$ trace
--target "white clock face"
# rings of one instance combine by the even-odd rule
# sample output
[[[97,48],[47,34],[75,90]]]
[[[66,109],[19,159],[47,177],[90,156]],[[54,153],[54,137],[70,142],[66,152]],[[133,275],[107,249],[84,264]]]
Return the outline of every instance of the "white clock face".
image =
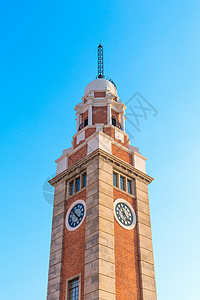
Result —
[[[79,228],[83,222],[85,218],[86,212],[86,204],[84,200],[77,200],[70,206],[67,212],[65,221],[66,227],[69,231],[73,231]]]
[[[120,198],[114,201],[114,215],[117,222],[124,228],[130,230],[134,228],[136,224],[136,216],[134,211],[132,207],[129,203],[129,202],[123,199]]]

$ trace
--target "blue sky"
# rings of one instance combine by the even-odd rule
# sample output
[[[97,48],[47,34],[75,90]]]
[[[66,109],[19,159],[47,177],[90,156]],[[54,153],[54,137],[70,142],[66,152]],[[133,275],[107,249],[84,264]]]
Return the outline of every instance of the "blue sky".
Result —
[[[45,300],[46,292],[52,213],[52,207],[44,198],[42,194],[43,185],[47,178],[55,173],[56,166],[54,162],[61,154],[63,149],[70,147],[72,136],[75,132],[75,117],[74,106],[81,100],[85,86],[97,75],[97,48],[100,38],[104,47],[105,73],[117,83],[119,97],[126,102],[138,90],[159,112],[154,118],[150,113],[147,119],[141,118],[140,133],[127,122],[127,128],[134,137],[131,141],[132,145],[139,147],[142,154],[147,157],[147,168],[149,175],[155,178],[149,189],[158,300],[177,299],[186,300],[199,299],[200,261],[199,191],[200,145],[200,94],[199,90],[200,60],[200,2],[196,0],[152,1],[71,1],[8,1],[0,3],[0,98],[1,102],[0,119],[1,140],[0,144],[1,162],[1,273],[1,300]]]

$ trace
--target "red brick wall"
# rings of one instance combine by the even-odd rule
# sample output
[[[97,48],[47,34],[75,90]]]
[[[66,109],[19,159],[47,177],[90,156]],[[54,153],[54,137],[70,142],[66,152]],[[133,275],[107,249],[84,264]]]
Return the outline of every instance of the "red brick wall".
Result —
[[[97,98],[101,98],[106,97],[106,92],[94,92],[94,97]]]
[[[86,128],[85,135],[85,139],[92,135],[92,134],[96,132],[96,128],[88,128],[87,130]]]
[[[92,124],[95,125],[96,123],[100,123],[107,124],[107,107],[105,106],[101,106],[103,107],[92,107]]]
[[[66,280],[71,277],[81,273],[81,299],[84,299],[84,274],[85,252],[85,219],[81,226],[77,230],[70,232],[65,226],[64,239],[64,246],[63,259],[62,282],[62,289],[61,300],[66,300]],[[86,191],[84,190],[68,200],[67,199],[66,206],[66,213],[71,205],[75,201],[79,199],[86,201]]]
[[[132,155],[127,152],[121,148],[119,147],[121,146],[117,147],[117,146],[112,144],[112,154],[117,157],[130,164],[133,165]]]
[[[115,270],[116,292],[116,300],[141,300],[140,289],[139,266],[138,248],[137,233],[137,224],[133,230],[127,230],[122,227],[114,219],[114,228],[115,250]],[[114,188],[113,191],[114,200],[122,198],[130,203],[136,212],[136,207],[135,200],[130,196],[119,191]]]
[[[127,148],[128,146],[128,137],[124,135],[124,144]]]
[[[75,138],[77,137],[73,138],[73,148],[76,148],[77,146],[77,138]]]
[[[114,138],[115,134],[114,133],[114,128],[110,127],[105,127],[107,128],[103,128],[103,132],[108,135]]]
[[[87,154],[87,145],[84,146],[76,152],[70,156],[69,155],[68,167],[70,167],[71,166],[82,158],[86,156]]]

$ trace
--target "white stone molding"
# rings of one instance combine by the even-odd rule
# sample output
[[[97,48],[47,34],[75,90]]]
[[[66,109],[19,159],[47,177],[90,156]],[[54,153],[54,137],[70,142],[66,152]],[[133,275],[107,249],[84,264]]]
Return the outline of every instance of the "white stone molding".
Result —
[[[79,141],[85,140],[85,130],[81,131],[81,132],[77,134],[76,139],[77,137],[77,145],[81,142]]]
[[[102,123],[97,123],[95,124],[96,126],[96,132],[101,131],[102,133],[103,129],[104,124]]]
[[[108,103],[107,108],[107,125],[111,125],[111,105],[112,104]]]
[[[106,135],[99,135],[99,148],[111,154],[112,154],[112,153],[111,144],[112,146],[110,139],[108,139]]]
[[[147,159],[148,158],[146,158],[139,153],[135,151],[133,151],[133,164],[135,168],[143,172],[144,173],[146,173],[146,167],[145,163]]]
[[[93,138],[88,141],[88,145],[87,154],[88,155],[97,149],[101,149],[111,154],[112,153],[111,146],[111,141],[108,136],[99,131],[98,131]]]
[[[121,131],[121,130],[115,127],[115,138],[119,140],[123,143],[124,143],[124,135]]]
[[[88,109],[88,124],[89,126],[92,125],[92,104],[89,104]]]
[[[62,172],[66,169],[68,168],[68,158],[73,154],[76,152],[82,150],[80,149],[86,145],[90,145],[88,147],[88,151],[87,155],[88,155],[94,151],[99,148],[111,154],[111,144],[113,144],[123,150],[132,155],[133,155],[133,166],[137,169],[144,173],[146,173],[145,161],[147,160],[146,158],[139,153],[138,152],[139,150],[135,147],[128,145],[128,148],[120,144],[111,137],[99,130],[94,133],[86,139],[85,138],[85,129],[84,127],[81,131],[74,135],[74,138],[78,136],[80,133],[80,136],[78,140],[79,142],[84,137],[85,141],[74,149],[71,148],[64,150],[63,155],[56,160],[57,165],[61,161],[60,165],[57,170],[57,174],[61,173]],[[116,131],[124,135],[129,136],[124,132],[123,132],[115,127],[111,125]],[[91,126],[87,126],[87,128],[98,128],[96,127],[101,125],[99,124]],[[102,137],[101,139],[97,138],[99,133]],[[108,127],[108,125],[104,125],[103,127]],[[67,157],[66,160],[62,160],[66,157]],[[123,141],[122,137],[119,138]]]
[[[57,164],[57,170],[56,174],[58,174],[62,172],[63,171],[68,168],[68,156],[64,156],[66,157],[62,157],[64,158],[60,160],[59,161]]]
[[[92,106],[96,107],[107,106],[107,104],[112,104],[112,109],[119,113],[120,113],[126,109],[126,107],[124,103],[120,101],[115,101],[113,98],[113,96],[106,95],[106,97],[102,98],[93,98],[92,96],[88,97],[87,102],[83,103],[79,103],[75,106],[75,110],[76,112],[81,114],[88,110],[89,105],[92,104]]]
[[[125,116],[124,112],[122,113],[121,114],[121,122],[122,130],[125,131]]]
[[[54,186],[61,181],[66,181],[73,177],[77,175],[77,172],[79,172],[85,169],[90,161],[96,158],[96,156],[101,156],[105,161],[109,161],[112,164],[116,171],[122,172],[129,177],[134,178],[138,178],[142,180],[148,184],[152,182],[153,178],[150,176],[142,172],[131,165],[113,155],[106,152],[101,149],[96,150],[85,157],[84,157],[74,164],[67,169],[63,172],[57,175],[48,182],[53,186]],[[86,144],[87,143],[83,143],[81,146]]]
[[[77,115],[76,113],[77,117],[76,122],[76,131],[77,133],[80,125],[80,115],[77,111]]]
[[[124,103],[122,102],[116,102],[116,101],[112,99],[111,104],[112,102],[112,109],[119,113],[120,114],[125,111],[126,107]]]

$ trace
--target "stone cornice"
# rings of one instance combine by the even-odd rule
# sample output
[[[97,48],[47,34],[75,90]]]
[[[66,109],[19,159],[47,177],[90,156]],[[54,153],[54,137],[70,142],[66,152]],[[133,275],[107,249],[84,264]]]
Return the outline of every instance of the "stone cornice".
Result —
[[[146,174],[140,171],[129,164],[119,159],[113,155],[106,152],[100,149],[96,150],[90,154],[84,157],[67,169],[57,175],[48,182],[53,186],[56,186],[58,182],[66,180],[76,175],[84,169],[85,169],[90,162],[100,157],[105,160],[112,164],[114,168],[118,170],[123,173],[125,173],[131,177],[133,177],[144,181],[148,184],[152,182],[153,178]]]
[[[113,96],[106,95],[106,97],[98,98],[90,97],[87,102],[83,103],[83,102],[77,104],[74,109],[76,112],[81,114],[88,110],[88,106],[91,105],[94,107],[97,107],[106,106],[109,104],[113,105],[112,106],[112,109],[116,111],[118,113],[122,113],[125,111],[126,107],[126,106],[123,102],[119,101],[115,101],[113,98]]]

